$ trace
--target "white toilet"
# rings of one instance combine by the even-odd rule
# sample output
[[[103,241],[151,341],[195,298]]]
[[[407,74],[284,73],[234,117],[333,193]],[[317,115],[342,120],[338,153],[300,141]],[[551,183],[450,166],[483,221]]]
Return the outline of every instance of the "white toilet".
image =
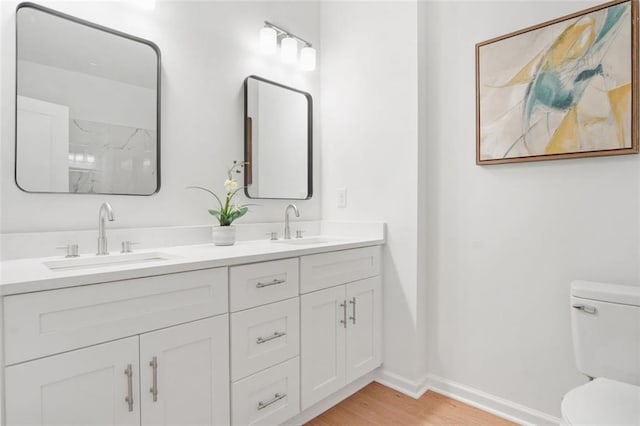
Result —
[[[561,406],[563,421],[570,425],[590,424],[595,425],[633,425],[640,426],[640,286],[629,286],[581,281],[574,281],[571,285],[571,311],[572,333],[576,365],[579,370],[593,380],[568,392],[564,397]]]

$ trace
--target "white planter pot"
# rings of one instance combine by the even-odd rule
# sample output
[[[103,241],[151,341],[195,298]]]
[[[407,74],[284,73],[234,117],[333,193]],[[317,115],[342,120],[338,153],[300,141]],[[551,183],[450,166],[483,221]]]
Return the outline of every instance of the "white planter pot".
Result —
[[[234,244],[236,240],[236,233],[235,226],[231,225],[232,226],[214,226],[212,229],[212,233],[213,243],[217,246],[229,246]]]

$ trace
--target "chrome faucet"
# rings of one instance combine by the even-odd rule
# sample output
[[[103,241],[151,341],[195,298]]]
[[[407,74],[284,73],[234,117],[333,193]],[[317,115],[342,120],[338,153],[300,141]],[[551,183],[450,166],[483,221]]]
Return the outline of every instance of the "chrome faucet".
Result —
[[[285,224],[284,235],[284,239],[291,239],[290,226],[289,215],[289,211],[290,209],[294,210],[296,217],[300,217],[299,211],[296,205],[292,204],[290,204],[286,207],[285,212]]]
[[[97,255],[109,255],[106,235],[105,220],[114,221],[115,219],[112,207],[109,202],[104,202],[101,206],[99,210],[99,221],[98,230],[99,234],[97,242],[98,242],[98,248]]]

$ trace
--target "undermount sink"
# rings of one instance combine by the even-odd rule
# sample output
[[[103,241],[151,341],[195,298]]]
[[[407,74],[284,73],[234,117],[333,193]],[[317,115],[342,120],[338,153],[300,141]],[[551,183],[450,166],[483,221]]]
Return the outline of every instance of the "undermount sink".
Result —
[[[308,245],[315,244],[330,243],[335,242],[340,240],[336,238],[319,236],[315,237],[311,237],[290,239],[284,239],[272,241],[275,243],[287,244],[296,245]]]
[[[150,252],[148,253],[139,253],[115,255],[96,256],[73,258],[43,262],[43,264],[51,270],[74,270],[94,268],[109,266],[128,265],[168,260],[177,257],[160,252]]]

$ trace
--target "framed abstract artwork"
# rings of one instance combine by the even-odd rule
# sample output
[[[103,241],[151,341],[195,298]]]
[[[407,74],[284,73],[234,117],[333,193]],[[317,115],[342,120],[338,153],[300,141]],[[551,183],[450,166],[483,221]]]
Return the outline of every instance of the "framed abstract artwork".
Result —
[[[638,153],[638,0],[611,2],[480,43],[476,44],[476,163],[480,165],[489,164]]]

